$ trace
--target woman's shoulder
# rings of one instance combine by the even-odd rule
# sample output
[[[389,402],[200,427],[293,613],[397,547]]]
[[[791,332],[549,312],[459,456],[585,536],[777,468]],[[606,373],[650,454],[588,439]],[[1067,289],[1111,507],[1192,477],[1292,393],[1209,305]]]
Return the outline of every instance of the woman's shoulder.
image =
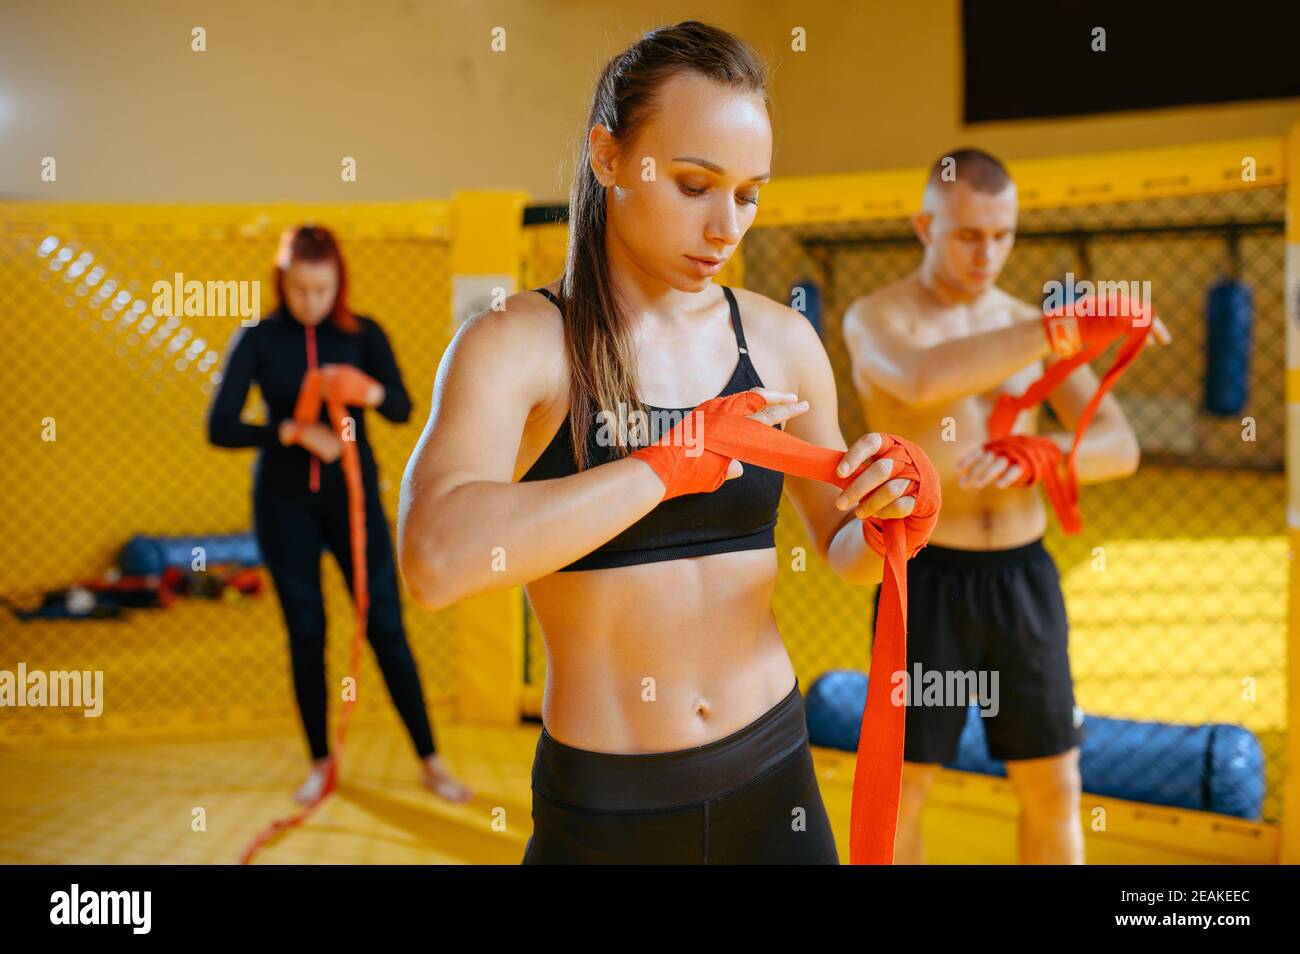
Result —
[[[516,352],[539,350],[544,351],[557,350],[562,354],[564,346],[564,328],[563,319],[556,306],[541,294],[530,289],[508,295],[496,306],[486,308],[470,317],[457,332],[458,337],[462,335],[487,340]]]
[[[530,289],[506,296],[497,307],[489,307],[473,315],[458,328],[448,349],[457,363],[468,364],[473,370],[491,374],[493,369],[507,369],[512,378],[523,381],[531,395],[548,395],[558,390],[567,391],[567,365],[563,319],[555,305],[542,295]]]

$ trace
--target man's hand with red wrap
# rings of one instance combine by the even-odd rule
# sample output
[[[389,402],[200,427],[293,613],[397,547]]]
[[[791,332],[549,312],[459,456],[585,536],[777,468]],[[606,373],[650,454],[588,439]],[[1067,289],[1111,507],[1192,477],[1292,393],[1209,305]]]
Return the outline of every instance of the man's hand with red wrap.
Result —
[[[1150,327],[1157,340],[1167,344],[1170,337],[1163,323],[1154,314],[1149,304],[1139,305],[1120,293],[1110,295],[1087,295],[1070,303],[1043,310],[1043,324],[1051,352],[1059,358],[1069,358],[1090,346],[1097,344],[1107,344],[1136,330]]]
[[[1045,311],[1043,321],[1049,344],[1059,360],[1048,363],[1042,376],[1019,395],[1000,393],[985,424],[988,440],[983,447],[983,461],[978,463],[977,486],[983,486],[1004,467],[1008,468],[997,486],[1027,486],[1042,481],[1066,534],[1080,533],[1084,525],[1079,503],[1076,457],[1083,437],[1108,390],[1152,339],[1168,345],[1172,337],[1148,305],[1130,301],[1123,294],[1088,295],[1070,304]],[[1095,391],[1075,417],[1073,437],[1069,446],[1057,458],[1050,438],[1012,434],[1019,413],[1045,400],[1078,368],[1098,357],[1119,340],[1115,361],[1097,384]],[[968,456],[960,466],[973,467],[977,462]],[[963,474],[962,487],[969,479]]]
[[[975,491],[992,484],[999,489],[1034,486],[1044,480],[1048,471],[1061,463],[1063,453],[1058,443],[1049,437],[1040,435],[1012,435],[987,441],[982,447],[974,449],[958,461],[955,466],[959,487]]]
[[[1029,487],[1040,483],[1059,467],[1063,455],[1060,446],[1049,437],[1038,435],[1013,435],[988,441],[982,448],[977,448],[957,462],[956,471],[959,477],[959,486],[964,489],[977,490],[994,483],[999,490],[1011,487]]]

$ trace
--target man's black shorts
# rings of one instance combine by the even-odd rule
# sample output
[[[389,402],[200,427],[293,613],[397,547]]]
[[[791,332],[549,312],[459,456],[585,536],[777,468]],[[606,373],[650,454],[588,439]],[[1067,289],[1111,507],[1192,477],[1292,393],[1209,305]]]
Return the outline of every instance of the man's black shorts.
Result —
[[[917,693],[924,691],[925,673],[936,670],[950,686],[949,673],[972,672],[992,692],[992,673],[997,672],[996,715],[981,718],[990,754],[996,760],[1032,759],[1060,754],[1082,742],[1082,712],[1076,707],[1068,654],[1068,623],[1056,565],[1040,539],[1020,547],[991,551],[964,550],[932,545],[925,546],[908,564],[908,606],[907,671],[914,681],[918,662],[923,670]],[[905,761],[943,764],[954,760],[970,702],[945,694],[940,705],[918,704],[922,697],[914,694],[906,712]],[[881,589],[876,587],[876,607]]]

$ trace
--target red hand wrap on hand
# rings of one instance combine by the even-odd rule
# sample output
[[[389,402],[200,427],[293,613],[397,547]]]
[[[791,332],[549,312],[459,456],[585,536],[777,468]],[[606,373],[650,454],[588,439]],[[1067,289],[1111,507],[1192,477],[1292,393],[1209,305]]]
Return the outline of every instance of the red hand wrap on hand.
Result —
[[[343,364],[331,364],[322,369],[324,377],[327,396],[331,399],[348,406],[368,406],[369,395],[378,381],[354,366]]]
[[[1015,435],[989,441],[984,445],[984,449],[1008,459],[1012,465],[1019,465],[1023,473],[1018,480],[1009,486],[1022,487],[1032,486],[1044,481],[1050,481],[1054,475],[1059,476],[1059,466],[1062,456],[1060,449],[1051,439],[1038,435]]]
[[[1129,333],[1150,328],[1152,315],[1148,307],[1135,305],[1120,293],[1112,297],[1087,296],[1044,312],[1042,319],[1052,352],[1060,358],[1071,358],[1087,347],[1097,345],[1104,346]]]
[[[710,492],[720,487],[725,480],[731,459],[706,448],[703,440],[710,421],[719,415],[737,415],[744,417],[766,407],[766,400],[756,393],[748,391],[711,399],[687,414],[656,443],[639,449],[630,455],[646,462],[653,468],[665,486],[664,500],[688,494]]]
[[[1062,453],[1058,445],[1048,438],[1037,435],[1015,435],[988,441],[983,448],[1008,459],[1012,465],[1019,465],[1024,473],[1012,486],[1027,487],[1043,483],[1048,497],[1066,533],[1076,533],[1082,529],[1082,518],[1078,503],[1079,495],[1077,482],[1071,473],[1062,473]]]
[[[895,461],[891,479],[908,479],[906,494],[915,496],[914,510],[907,518],[882,520],[873,516],[861,522],[865,539],[874,552],[883,556],[885,565],[869,681],[868,697],[860,729],[854,778],[850,830],[850,863],[855,864],[892,864],[898,812],[906,709],[892,703],[893,674],[906,671],[907,560],[927,544],[938,517],[941,504],[939,476],[929,459],[917,444],[883,433],[881,450],[853,474],[842,478],[835,470],[846,452],[814,445],[747,416],[766,405],[760,394],[746,392],[713,404],[703,416],[701,431],[706,452],[719,457],[700,485],[719,478],[730,458],[845,488],[872,462],[886,457]],[[679,480],[676,466],[667,470],[671,480]]]
[[[1124,338],[1114,363],[1101,379],[1098,389],[1079,416],[1072,444],[1056,489],[1046,476],[1048,492],[1064,531],[1069,534],[1080,532],[1084,525],[1078,505],[1078,486],[1075,462],[1079,444],[1102,399],[1140,352],[1153,325],[1153,314],[1149,305],[1138,305],[1117,294],[1112,300],[1090,296],[1044,315],[1044,325],[1055,353],[1070,355],[1052,364],[1042,377],[1018,397],[1001,393],[987,421],[989,442],[984,445],[985,450],[994,450],[994,441],[1009,437],[1019,412],[1042,401],[1079,366],[1096,358],[1117,338]]]

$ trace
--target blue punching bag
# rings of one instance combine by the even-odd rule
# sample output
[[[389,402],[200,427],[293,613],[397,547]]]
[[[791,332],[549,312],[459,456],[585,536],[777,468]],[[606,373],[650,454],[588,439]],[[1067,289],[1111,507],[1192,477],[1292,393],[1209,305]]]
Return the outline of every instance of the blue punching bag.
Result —
[[[1206,341],[1205,409],[1212,414],[1235,416],[1243,411],[1247,403],[1249,387],[1249,363],[1253,324],[1253,300],[1249,287],[1238,280],[1224,279],[1212,286],[1208,293],[1206,309],[1207,328]]]
[[[822,336],[822,306],[819,286],[811,280],[803,280],[790,287],[789,302],[790,307],[804,314],[808,319],[821,338]]]

